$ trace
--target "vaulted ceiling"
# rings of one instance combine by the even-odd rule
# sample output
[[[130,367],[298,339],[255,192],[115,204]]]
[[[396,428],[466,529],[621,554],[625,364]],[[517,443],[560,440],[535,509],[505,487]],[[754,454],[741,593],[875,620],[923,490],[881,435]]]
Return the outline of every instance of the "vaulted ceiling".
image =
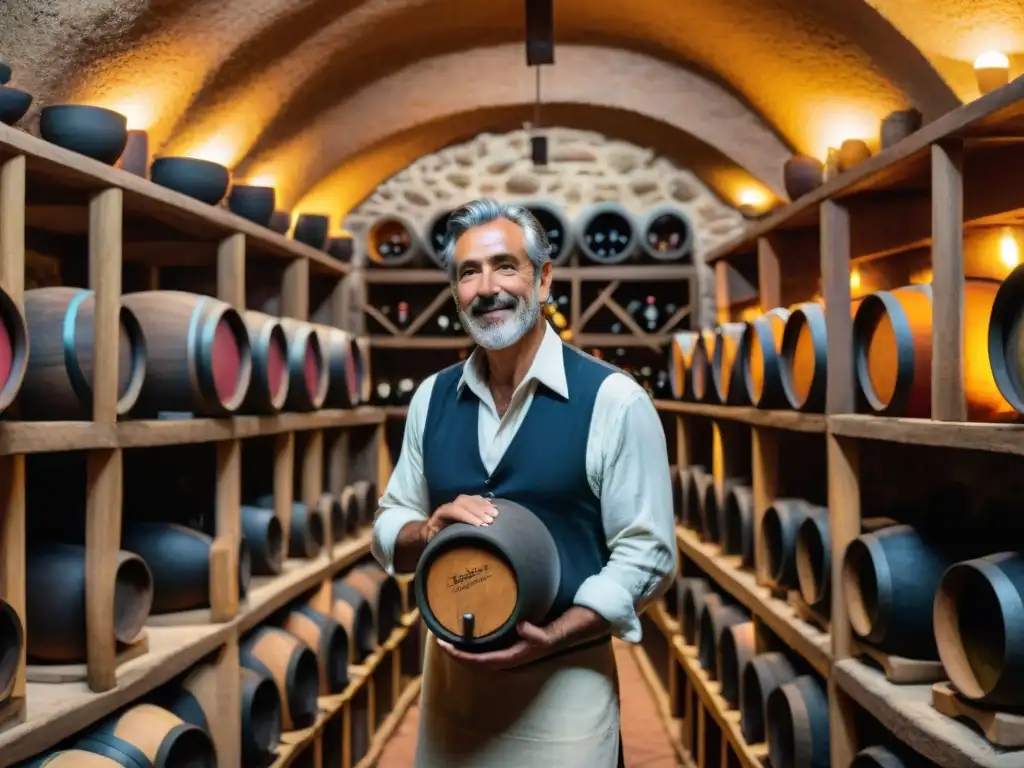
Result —
[[[224,162],[243,180],[272,180],[283,209],[319,208],[337,218],[382,180],[417,157],[478,130],[516,127],[532,117],[535,79],[525,64],[523,0],[0,0],[0,56],[15,68],[12,84],[34,93],[37,105],[74,101],[112,107],[127,114],[132,127],[148,129],[153,154],[187,154]],[[733,202],[749,182],[783,197],[781,165],[794,150],[819,156],[846,138],[876,139],[879,120],[893,110],[914,106],[929,120],[978,95],[971,61],[986,50],[1009,54],[1014,75],[1024,66],[1024,8],[1018,0],[721,0],[555,0],[556,63],[543,71],[544,120],[593,129],[645,144],[686,164]]]

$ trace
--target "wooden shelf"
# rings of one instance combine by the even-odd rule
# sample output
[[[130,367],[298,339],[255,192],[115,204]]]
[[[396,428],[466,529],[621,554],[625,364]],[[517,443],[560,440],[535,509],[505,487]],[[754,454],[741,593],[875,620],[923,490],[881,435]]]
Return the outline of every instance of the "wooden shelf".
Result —
[[[824,201],[840,199],[864,192],[891,190],[907,180],[923,178],[928,184],[929,156],[932,144],[947,139],[982,139],[1019,134],[1024,107],[1024,78],[1019,78],[1005,86],[991,92],[929,123],[897,144],[875,155],[864,162],[826,182],[811,192],[786,205],[747,229],[742,236],[715,249],[705,256],[705,262],[710,264],[738,253],[755,249],[758,239],[778,230],[797,229],[817,225],[819,218],[818,208]]]
[[[1024,455],[1024,424],[993,424],[958,422],[946,422],[923,419],[885,418],[868,415],[845,414],[829,416],[829,431],[838,436],[906,444],[964,449],[1009,454]]]
[[[221,419],[173,419],[126,421],[110,424],[91,422],[0,422],[0,455],[24,454],[76,450],[132,448],[193,444],[259,437],[291,432],[376,425],[383,422],[385,416],[381,408],[363,407],[352,410],[324,410],[308,413],[287,413],[266,417],[243,416]]]
[[[468,337],[448,337],[381,335],[369,336],[371,348],[390,349],[467,349],[473,346],[474,342]]]
[[[287,561],[284,576],[254,580],[246,604],[236,618],[227,623],[178,627],[147,626],[150,651],[118,668],[117,686],[101,693],[91,692],[86,683],[28,684],[27,717],[25,722],[0,733],[0,765],[6,765],[26,759],[96,722],[117,709],[148,693],[183,672],[232,638],[253,628],[276,610],[310,589],[334,572],[350,565],[369,554],[370,532],[364,532],[360,537],[337,545],[331,558],[323,557],[313,561]]]
[[[756,426],[793,431],[824,434],[827,430],[827,421],[825,415],[785,410],[764,410],[751,407],[715,405],[658,399],[654,401],[659,412],[702,416],[713,419],[736,421]]]
[[[910,747],[936,764],[948,768],[1024,768],[1024,751],[1006,751],[994,747],[971,728],[941,714],[931,707],[931,685],[895,685],[886,681],[884,674],[854,659],[845,659],[833,665],[833,679],[838,687]]]
[[[832,654],[830,637],[799,617],[792,606],[772,596],[767,588],[757,586],[754,574],[739,569],[739,557],[721,556],[718,546],[701,542],[696,533],[680,526],[677,529],[677,543],[684,556],[692,561],[714,581],[761,620],[779,639],[807,661],[820,674],[827,679],[832,665]]]
[[[667,637],[672,655],[683,670],[696,691],[706,711],[710,713],[719,726],[723,735],[731,745],[743,768],[763,768],[764,761],[768,754],[766,745],[748,745],[742,734],[740,727],[740,712],[730,708],[720,694],[720,684],[709,679],[697,660],[697,649],[691,646],[687,646],[680,635]]]
[[[135,216],[152,219],[177,231],[202,240],[217,241],[236,233],[245,235],[247,248],[254,253],[290,260],[308,260],[314,272],[343,275],[350,267],[321,251],[288,238],[236,215],[225,208],[211,206],[142,178],[83,156],[11,127],[0,125],[0,159],[23,155],[26,159],[26,171],[30,179],[60,189],[66,198],[68,192],[80,192],[82,201],[87,202],[88,194],[114,188],[122,190],[125,220]],[[52,205],[44,206],[47,217],[62,222],[62,232],[67,232],[68,219],[79,222],[83,233],[88,229],[88,215],[75,217],[71,211],[88,207],[61,204],[59,215]]]

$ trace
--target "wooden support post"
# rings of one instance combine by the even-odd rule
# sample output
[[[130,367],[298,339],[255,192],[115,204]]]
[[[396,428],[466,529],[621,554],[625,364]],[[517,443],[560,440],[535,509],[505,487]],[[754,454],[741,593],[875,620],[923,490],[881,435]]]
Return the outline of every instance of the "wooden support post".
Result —
[[[758,283],[759,306],[762,312],[767,312],[772,309],[782,305],[781,272],[779,258],[771,238],[765,236],[757,239]]]
[[[275,515],[282,525],[284,541],[289,541],[292,509],[294,497],[293,477],[295,453],[295,433],[287,432],[277,435],[275,443],[274,472],[274,483],[273,487]]]
[[[932,343],[932,418],[939,421],[967,421],[967,408],[963,379],[964,335],[963,331],[964,315],[963,200],[963,149],[961,141],[949,141],[933,145],[931,149],[932,199],[933,338]]]
[[[721,324],[729,322],[731,315],[731,298],[729,292],[729,274],[730,266],[726,260],[720,260],[714,264],[715,286],[716,318],[716,323]]]
[[[26,564],[25,550],[26,544],[25,458],[22,454],[0,458],[0,597],[14,609],[25,627],[26,621],[25,574]],[[23,155],[5,160],[0,167],[0,285],[19,307],[23,306],[25,259],[25,176],[26,162]],[[0,719],[20,719],[25,715],[26,677],[26,653],[22,646],[9,703],[4,712],[0,712]]]
[[[853,337],[850,284],[850,217],[846,207],[829,199],[821,205],[820,220],[822,292],[826,311],[828,375],[826,401],[826,414],[852,413],[855,409],[854,384]]]
[[[759,585],[767,586],[768,577],[767,554],[761,532],[761,523],[766,511],[778,496],[779,472],[778,464],[779,452],[779,435],[777,431],[761,427],[752,427],[752,488],[755,578]]]
[[[320,497],[324,490],[323,471],[324,443],[322,430],[313,430],[304,434],[303,447],[300,468],[301,487],[300,491],[302,500],[311,510],[316,508]],[[330,529],[330,519],[324,519],[325,542],[332,541],[334,533]],[[329,544],[324,551],[330,553]]]
[[[288,317],[298,320],[307,320],[309,313],[309,261],[305,259],[299,259],[290,263],[285,270],[282,285],[280,306],[281,310],[281,316]]]
[[[120,547],[123,491],[123,458],[120,450],[93,450],[87,455],[86,552],[86,612],[88,684],[93,691],[106,691],[116,686],[116,663],[117,645],[114,633],[114,594],[118,552]],[[89,284],[95,295],[92,398],[93,402],[93,421],[112,425],[117,419],[119,339],[122,255],[122,191],[116,187],[95,194],[89,203]]]
[[[211,620],[215,622],[229,621],[237,615],[240,602],[238,557],[242,537],[241,526],[241,443],[238,439],[216,443],[217,474],[216,485],[216,541],[211,549],[210,582]]]
[[[217,263],[217,290],[219,299],[227,303],[240,312],[246,310],[245,251],[245,237],[241,234],[234,234],[224,239],[218,246]]]

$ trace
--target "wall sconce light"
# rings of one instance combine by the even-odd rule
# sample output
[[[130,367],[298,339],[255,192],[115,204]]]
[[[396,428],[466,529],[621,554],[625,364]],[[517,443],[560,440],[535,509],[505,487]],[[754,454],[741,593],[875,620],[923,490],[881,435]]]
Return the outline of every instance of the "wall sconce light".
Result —
[[[1002,234],[999,240],[999,259],[1001,264],[1008,269],[1012,269],[1018,266],[1020,262],[1020,248],[1014,233],[1009,230],[1005,230]]]
[[[762,214],[765,210],[769,202],[769,198],[762,190],[754,188],[746,188],[741,190],[737,197],[739,211],[745,216],[750,217],[756,217]]]
[[[851,291],[855,291],[859,290],[862,284],[862,279],[859,270],[853,269],[850,274],[850,279],[849,279]]]
[[[974,62],[975,75],[980,92],[983,95],[1006,85],[1009,81],[1009,61],[1006,55],[999,52],[987,52],[980,55]]]
[[[148,134],[145,130],[133,129],[127,131],[127,142],[125,148],[118,161],[116,167],[138,176],[146,178],[149,165],[149,155]]]

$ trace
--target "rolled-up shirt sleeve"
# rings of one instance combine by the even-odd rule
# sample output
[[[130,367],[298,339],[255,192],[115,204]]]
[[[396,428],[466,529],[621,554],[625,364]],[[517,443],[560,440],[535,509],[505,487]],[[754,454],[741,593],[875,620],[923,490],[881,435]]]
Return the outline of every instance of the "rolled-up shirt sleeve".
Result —
[[[630,380],[627,384],[611,382],[609,393],[599,392],[599,406],[603,400],[604,409],[596,409],[589,440],[597,442],[593,449],[598,472],[592,483],[600,498],[604,530],[610,553],[609,562],[599,573],[586,579],[576,593],[574,603],[591,609],[609,621],[614,635],[628,642],[639,642],[642,636],[639,616],[650,603],[666,592],[678,567],[671,483],[665,434],[659,416],[647,393]]]
[[[432,375],[418,386],[409,406],[401,451],[398,460],[379,503],[379,510],[374,522],[371,549],[373,556],[388,573],[393,575],[396,543],[400,530],[409,523],[426,520],[430,515],[428,490],[423,470],[423,432],[434,379]]]

